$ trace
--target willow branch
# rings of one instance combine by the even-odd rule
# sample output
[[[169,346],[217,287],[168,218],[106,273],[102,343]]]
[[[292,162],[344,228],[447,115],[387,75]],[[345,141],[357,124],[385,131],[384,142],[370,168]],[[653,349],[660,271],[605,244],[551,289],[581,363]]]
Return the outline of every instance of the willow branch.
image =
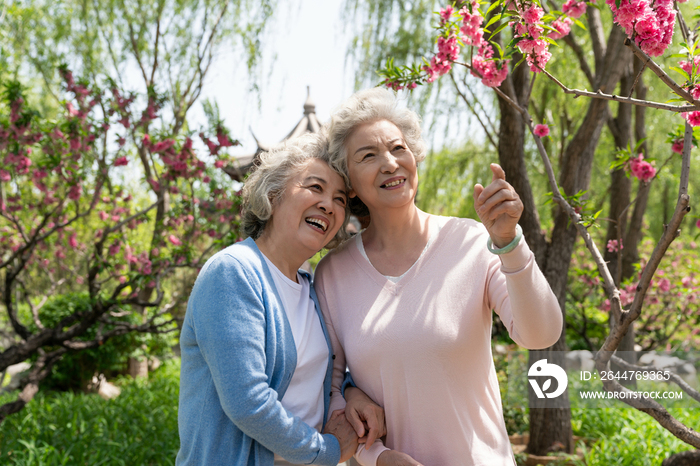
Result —
[[[455,89],[468,107],[479,123],[484,131],[488,139],[495,149],[498,150],[498,146],[489,130],[483,122],[475,108],[471,104],[464,94],[461,91],[454,77],[453,73],[448,73],[453,83]]]

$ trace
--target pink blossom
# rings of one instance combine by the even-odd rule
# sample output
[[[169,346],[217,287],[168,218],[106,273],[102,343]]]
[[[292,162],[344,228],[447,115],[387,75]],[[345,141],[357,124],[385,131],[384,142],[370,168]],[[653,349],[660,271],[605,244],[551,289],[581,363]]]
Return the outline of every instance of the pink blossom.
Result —
[[[692,112],[686,112],[681,114],[688,122],[691,126],[695,127],[700,126],[700,111],[696,111]]]
[[[74,233],[70,236],[69,240],[69,244],[71,248],[76,249],[78,246],[77,238],[77,234],[75,233]]]
[[[148,179],[148,182],[154,190],[154,191],[159,192],[160,190],[160,185],[157,181],[152,179]]]
[[[217,138],[218,142],[221,147],[229,147],[233,145],[233,143],[225,133],[221,132],[217,133]]]
[[[167,139],[165,140],[157,143],[153,146],[152,151],[155,152],[164,152],[171,148],[174,144],[176,142],[172,139]]]
[[[6,182],[11,180],[11,175],[8,171],[0,169],[0,181]]]
[[[583,15],[586,11],[586,1],[567,0],[562,7],[562,12],[572,18],[578,18]]]
[[[222,160],[217,160],[214,165],[215,165],[216,168],[222,168],[224,166],[225,162]]]
[[[692,278],[687,276],[682,279],[682,285],[686,288],[690,288],[692,285]]]
[[[155,257],[159,256],[160,251],[159,248],[153,248],[151,251],[151,255]]]
[[[620,240],[614,239],[610,239],[607,244],[607,248],[608,252],[616,252],[620,251],[625,248],[624,247],[620,238]]]
[[[124,156],[123,156],[115,159],[114,164],[114,166],[123,166],[128,165],[128,161],[126,157]]]
[[[115,243],[114,243],[110,246],[108,251],[110,256],[114,256],[119,253],[121,245],[119,245],[121,244],[117,242]]]
[[[173,245],[178,246],[182,245],[182,243],[176,236],[172,235],[171,234],[168,238],[168,239]]]
[[[672,147],[672,151],[676,153],[681,154],[683,153],[684,144],[684,140],[682,139],[677,139],[673,142]]]
[[[65,259],[66,257],[66,256],[62,249],[58,249],[55,253],[55,257],[60,260]]]
[[[700,228],[700,219],[698,219],[698,221],[696,223],[696,227],[699,228]]]
[[[680,68],[684,70],[689,75],[697,74],[697,73],[700,68],[700,54],[694,57],[693,61],[680,61],[679,64]]]
[[[535,126],[534,130],[534,134],[540,138],[548,136],[550,132],[548,125],[544,124],[539,124]]]
[[[691,96],[694,100],[700,100],[700,85],[697,85],[690,88],[689,89]]]
[[[72,200],[79,200],[82,194],[83,190],[81,185],[77,184],[72,186],[71,186],[70,190],[69,188],[68,198]]]
[[[125,284],[127,281],[127,277],[123,276],[120,276],[119,279],[118,278],[120,284]]]
[[[80,285],[82,285],[84,282],[84,278],[82,276],[78,276],[77,278],[76,276],[76,283]]]
[[[637,158],[631,158],[629,164],[630,170],[633,176],[637,178],[641,181],[646,182],[653,178],[656,174],[656,170],[650,163],[643,160],[644,158],[643,154],[640,153]]]
[[[566,36],[570,33],[571,25],[574,22],[569,18],[562,18],[564,19],[554,21],[551,26],[557,30],[558,32],[550,31],[548,37],[556,40]]]
[[[539,22],[541,20],[544,13],[543,9],[534,3],[523,13],[522,17],[525,22],[531,24]]]
[[[675,11],[669,1],[631,0],[606,0],[613,13],[614,19],[625,31],[629,37],[633,37],[638,46],[647,54],[654,57],[662,55],[672,41],[675,22]],[[619,2],[619,9],[616,3]]]
[[[424,72],[425,70],[427,74],[426,83],[430,83],[434,82],[437,77],[437,73],[436,72],[432,67],[425,65],[423,68]],[[221,167],[216,167],[219,168]]]
[[[66,104],[66,107],[70,116],[77,116],[81,113],[75,109],[72,103],[71,104],[70,102]]]
[[[663,278],[659,281],[658,285],[658,289],[662,292],[668,292],[670,289],[670,280],[667,278]]]
[[[454,10],[452,6],[447,6],[447,7],[440,10],[439,14],[444,22],[445,22],[449,21],[452,15]]]
[[[111,217],[111,221],[114,222],[118,222],[120,220],[120,216],[118,215],[112,215]]]

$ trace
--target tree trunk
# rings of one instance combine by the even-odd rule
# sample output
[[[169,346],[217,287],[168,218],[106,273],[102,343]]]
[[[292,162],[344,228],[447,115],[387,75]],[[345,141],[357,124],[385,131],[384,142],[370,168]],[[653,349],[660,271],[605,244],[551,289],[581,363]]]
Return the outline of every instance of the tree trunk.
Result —
[[[568,197],[589,188],[595,150],[608,115],[608,102],[592,98],[589,104],[587,112],[575,135],[565,149],[561,163],[559,184]],[[558,300],[565,318],[566,312],[567,277],[572,253],[577,234],[566,212],[556,206],[554,227],[544,263],[544,274]],[[553,435],[565,440],[558,447],[567,452],[573,452],[573,445],[570,420],[570,409],[553,408],[530,408],[530,439],[526,450],[533,454],[541,455],[553,450]],[[615,26],[610,32],[603,57],[596,69],[597,73],[596,80],[599,89],[604,92],[612,92],[621,78],[626,67],[631,61],[632,54],[623,44],[625,33]],[[550,355],[556,363],[554,356],[562,353],[549,353],[548,351],[566,351],[565,328],[562,333],[558,342],[541,354]],[[540,352],[531,352],[530,363],[542,358]]]
[[[608,227],[605,242],[613,241],[620,242],[617,250],[604,249],[604,258],[607,263],[614,281],[618,288],[624,278],[622,274],[622,261],[627,247],[625,235],[630,208],[632,183],[624,168],[620,168],[611,173],[611,185],[609,203]],[[617,117],[609,122],[609,126],[613,135],[616,148],[623,151],[628,145],[635,146],[635,142],[632,137],[632,105],[619,103]],[[634,350],[635,334],[633,325],[631,325],[618,346],[618,356],[631,364],[636,364],[637,360]],[[636,75],[631,62],[620,82],[620,95],[627,95],[631,93]],[[620,382],[624,385],[630,387],[636,387],[636,381],[633,379]],[[618,322],[613,322],[614,314],[610,312],[609,317],[611,330]],[[612,362],[611,367],[613,371],[623,370]]]
[[[542,232],[538,212],[527,173],[525,161],[525,138],[527,133],[526,124],[521,114],[504,100],[499,98],[500,115],[499,140],[499,161],[507,175],[508,182],[512,185],[521,198],[524,208],[520,222],[525,238],[534,254],[539,267],[544,272],[549,254],[546,239]],[[544,454],[552,450],[572,452],[574,447],[568,394],[564,393],[558,408],[536,408],[536,399],[530,398],[530,444],[538,446],[529,452],[537,454]],[[530,70],[522,64],[511,72],[502,85],[501,90],[522,106],[528,107],[530,83]],[[551,351],[529,351],[530,365],[536,361],[546,358],[550,361],[564,366],[563,353],[551,353]],[[564,351],[564,330],[557,345],[551,348],[552,351]],[[561,310],[565,309],[560,298]]]

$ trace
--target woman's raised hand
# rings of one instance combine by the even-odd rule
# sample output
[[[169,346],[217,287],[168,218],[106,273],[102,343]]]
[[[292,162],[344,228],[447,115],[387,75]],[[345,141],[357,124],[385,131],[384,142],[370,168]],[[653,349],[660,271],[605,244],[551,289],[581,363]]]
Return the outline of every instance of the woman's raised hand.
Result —
[[[491,183],[485,188],[480,184],[474,185],[474,203],[478,215],[488,232],[495,247],[502,248],[509,244],[516,236],[516,226],[523,210],[523,204],[515,190],[505,179],[505,172],[498,164],[493,163],[489,166],[494,174]]]
[[[380,437],[386,435],[386,430],[384,412],[383,408],[378,405],[361,390],[355,387],[348,387],[345,391],[346,406],[345,409],[346,417],[355,430],[358,436],[362,438],[366,436],[366,448],[371,447],[375,440]]]

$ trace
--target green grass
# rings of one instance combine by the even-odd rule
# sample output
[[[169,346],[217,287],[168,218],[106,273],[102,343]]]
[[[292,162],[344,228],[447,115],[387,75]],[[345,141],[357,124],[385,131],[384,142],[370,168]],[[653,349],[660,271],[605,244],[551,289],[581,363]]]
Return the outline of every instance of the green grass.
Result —
[[[586,449],[585,464],[589,466],[610,466],[614,465],[633,466],[659,466],[662,460],[672,454],[692,448],[661,427],[655,420],[648,415],[629,407],[593,409],[572,408],[572,421],[575,435],[599,440]],[[700,425],[700,406],[696,408],[670,411],[679,421],[696,430]]]
[[[24,410],[7,418],[0,426],[0,465],[173,465],[179,445],[177,426],[177,412],[179,377],[179,360],[171,360],[152,375],[148,381],[124,378],[118,381],[123,393],[115,400],[105,401],[96,395],[49,392],[40,392]],[[593,440],[585,449],[585,466],[632,465],[636,466],[659,465],[663,459],[675,453],[691,448],[662,428],[649,416],[619,403],[620,407],[600,409],[572,407],[573,434]],[[700,425],[700,404],[697,408],[675,409],[672,413],[683,423],[696,430]],[[6,395],[0,398],[0,403],[14,399],[16,393],[10,397]],[[528,417],[525,413],[517,413],[516,418]],[[510,415],[506,407],[506,419]]]
[[[41,392],[20,412],[9,417],[0,424],[0,464],[6,465],[169,465],[174,463],[179,445],[177,426],[177,415],[179,380],[179,361],[167,361],[158,371],[151,374],[149,381],[122,378],[117,383],[123,391],[116,399],[107,401],[94,394]],[[3,396],[0,403],[8,401],[8,396]]]

